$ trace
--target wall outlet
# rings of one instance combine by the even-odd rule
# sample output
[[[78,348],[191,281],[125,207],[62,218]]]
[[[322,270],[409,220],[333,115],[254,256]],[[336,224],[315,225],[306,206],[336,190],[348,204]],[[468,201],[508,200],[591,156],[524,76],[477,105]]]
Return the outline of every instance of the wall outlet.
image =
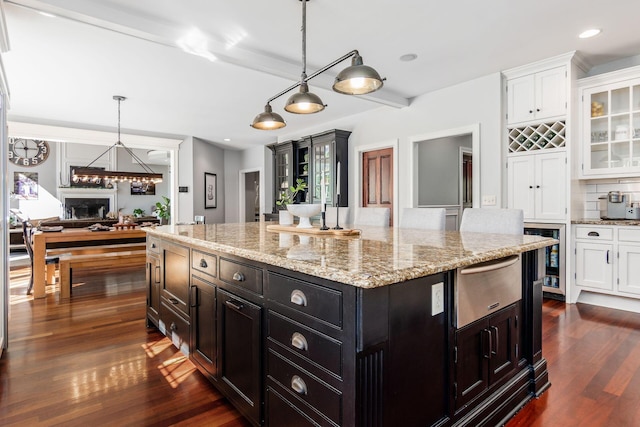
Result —
[[[495,195],[486,195],[482,196],[482,205],[485,206],[495,206],[497,202],[497,199]]]
[[[432,316],[442,313],[444,310],[444,282],[439,282],[439,283],[432,285]]]

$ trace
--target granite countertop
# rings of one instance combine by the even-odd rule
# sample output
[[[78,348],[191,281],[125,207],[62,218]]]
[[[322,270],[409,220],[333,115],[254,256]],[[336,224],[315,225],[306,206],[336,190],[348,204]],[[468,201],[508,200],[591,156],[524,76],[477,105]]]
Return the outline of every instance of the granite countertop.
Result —
[[[615,219],[579,219],[570,221],[573,224],[600,225],[605,225],[628,226],[640,226],[640,220]]]
[[[557,240],[538,236],[476,233],[445,232],[409,229],[370,227],[360,227],[361,235],[354,237],[312,236],[292,233],[267,231],[266,223],[230,224],[170,225],[145,229],[150,234],[201,249],[221,252],[338,282],[364,288],[373,288],[433,274],[553,245]]]

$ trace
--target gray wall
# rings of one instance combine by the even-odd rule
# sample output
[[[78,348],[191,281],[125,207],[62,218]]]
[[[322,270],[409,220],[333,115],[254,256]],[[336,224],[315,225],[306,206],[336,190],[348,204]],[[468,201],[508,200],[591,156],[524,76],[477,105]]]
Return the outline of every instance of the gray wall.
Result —
[[[225,178],[225,150],[215,146],[203,140],[193,137],[193,190],[192,194],[193,198],[193,215],[205,215],[205,223],[221,223],[225,222],[225,207],[226,203]],[[204,180],[204,172],[216,174],[217,182],[216,195],[217,193],[217,208],[204,209],[204,195],[205,191]],[[189,221],[193,221],[192,217]]]
[[[459,175],[460,147],[472,148],[470,135],[463,135],[454,137],[440,138],[418,142],[418,205],[459,205],[459,191],[460,179]]]

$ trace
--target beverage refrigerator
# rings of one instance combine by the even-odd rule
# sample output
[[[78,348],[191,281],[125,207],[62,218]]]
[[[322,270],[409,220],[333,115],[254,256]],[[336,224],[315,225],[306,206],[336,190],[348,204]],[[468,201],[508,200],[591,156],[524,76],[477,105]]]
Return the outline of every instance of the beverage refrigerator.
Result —
[[[566,274],[565,265],[565,244],[566,240],[564,224],[532,223],[525,223],[525,234],[532,235],[536,235],[553,238],[559,240],[559,243],[545,248],[545,275],[543,278],[543,293],[545,298],[546,297],[565,301],[565,278]]]

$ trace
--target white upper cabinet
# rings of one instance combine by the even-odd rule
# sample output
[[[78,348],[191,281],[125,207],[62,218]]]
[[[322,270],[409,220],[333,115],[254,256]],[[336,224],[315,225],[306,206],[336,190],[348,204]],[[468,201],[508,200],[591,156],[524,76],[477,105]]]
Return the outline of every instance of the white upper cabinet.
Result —
[[[567,108],[567,74],[565,65],[507,80],[507,121],[509,125],[527,122],[540,121],[565,116]]]
[[[637,176],[640,171],[640,66],[618,72],[609,73],[579,81],[581,109],[581,137],[582,159],[581,178],[599,178]]]

